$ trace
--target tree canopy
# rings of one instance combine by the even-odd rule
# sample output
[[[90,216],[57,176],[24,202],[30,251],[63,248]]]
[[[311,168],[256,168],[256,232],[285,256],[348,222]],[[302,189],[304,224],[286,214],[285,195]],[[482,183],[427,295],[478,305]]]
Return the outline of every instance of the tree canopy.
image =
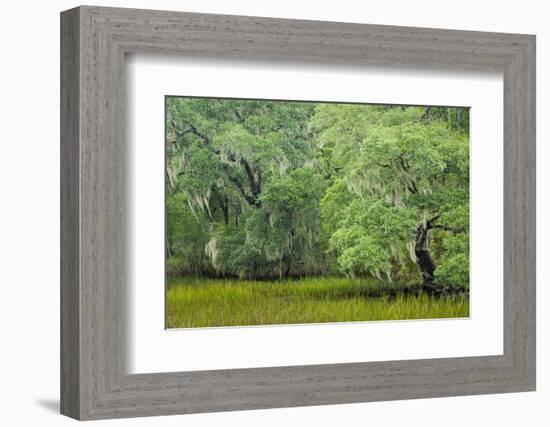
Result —
[[[336,275],[375,276],[385,280],[416,280],[428,287],[467,287],[469,280],[469,109],[463,108],[387,106],[299,102],[166,97],[167,159],[166,182],[167,204],[167,263],[170,273],[273,279],[294,276]]]

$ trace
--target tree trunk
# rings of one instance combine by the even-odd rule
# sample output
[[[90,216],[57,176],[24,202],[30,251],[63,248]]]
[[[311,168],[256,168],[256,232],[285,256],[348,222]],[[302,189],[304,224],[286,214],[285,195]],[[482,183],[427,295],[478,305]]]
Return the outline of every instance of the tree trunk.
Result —
[[[292,268],[292,255],[289,255],[286,260],[285,265],[286,263],[285,270],[285,277],[289,278]]]
[[[236,205],[234,207],[234,220],[235,228],[238,228],[239,222],[239,207],[240,206]]]
[[[430,223],[428,223],[419,225],[417,229],[415,247],[416,263],[422,275],[423,281],[423,288],[431,293],[437,293],[437,287],[433,284],[434,276],[434,272],[436,268],[429,251],[428,244],[428,232],[431,227]]]
[[[220,197],[220,206],[222,210],[224,218],[224,222],[226,226],[227,225],[229,224],[229,205],[228,201],[227,196],[222,197],[224,198]]]

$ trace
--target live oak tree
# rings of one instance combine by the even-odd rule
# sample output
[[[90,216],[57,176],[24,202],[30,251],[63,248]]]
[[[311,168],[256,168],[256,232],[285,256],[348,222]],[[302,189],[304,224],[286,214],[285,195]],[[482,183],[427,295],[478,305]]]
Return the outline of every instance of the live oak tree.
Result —
[[[329,246],[342,270],[350,274],[370,274],[390,279],[401,271],[409,259],[415,262],[420,273],[424,287],[436,291],[444,286],[468,287],[469,155],[467,125],[468,110],[462,110],[459,123],[456,114],[438,114],[430,118],[425,109],[416,107],[355,106],[326,104],[318,106],[311,123],[317,134],[316,139],[326,171],[332,182],[321,203],[326,219],[325,231],[328,235]]]
[[[468,286],[469,111],[465,108],[378,106],[197,98],[166,98],[167,156],[167,252],[170,271],[176,274],[203,274],[266,278],[324,274],[373,275],[385,280],[418,280],[428,289]]]
[[[218,273],[254,277],[285,276],[290,274],[293,264],[315,263],[314,255],[319,224],[319,203],[324,183],[314,167],[312,147],[307,138],[307,125],[314,108],[313,104],[253,101],[167,98],[167,132],[168,154],[167,177],[169,194],[184,193],[189,208],[200,221],[208,223],[209,240],[205,247],[213,267]]]

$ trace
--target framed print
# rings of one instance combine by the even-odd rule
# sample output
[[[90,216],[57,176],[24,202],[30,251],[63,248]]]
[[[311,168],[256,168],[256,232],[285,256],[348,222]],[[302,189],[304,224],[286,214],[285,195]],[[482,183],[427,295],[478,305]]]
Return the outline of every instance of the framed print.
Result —
[[[81,6],[61,14],[61,160],[62,164],[61,413],[79,419],[98,419],[524,391],[535,390],[535,36]]]
[[[171,96],[165,99],[166,151],[166,328],[322,323],[329,322],[469,317],[469,108],[457,107],[352,104],[227,98],[190,98]],[[445,167],[434,166],[440,161]]]

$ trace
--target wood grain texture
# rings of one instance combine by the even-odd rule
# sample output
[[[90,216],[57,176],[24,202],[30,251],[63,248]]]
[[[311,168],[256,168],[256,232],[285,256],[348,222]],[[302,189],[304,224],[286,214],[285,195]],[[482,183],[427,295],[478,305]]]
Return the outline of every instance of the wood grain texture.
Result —
[[[62,155],[62,413],[78,419],[93,419],[252,409],[535,390],[535,36],[233,16],[91,7],[85,6],[62,13]],[[497,356],[244,369],[128,375],[125,368],[126,348],[125,300],[127,280],[126,166],[124,56],[128,53],[174,54],[198,57],[257,59],[272,61],[290,61],[297,66],[307,63],[336,64],[355,67],[367,64],[462,70],[503,71],[505,88],[504,99],[504,244],[504,355]]]
[[[61,367],[61,412],[76,418],[80,412],[80,384],[79,380],[80,364],[79,327],[80,323],[79,286],[79,176],[79,102],[80,86],[79,75],[79,10],[73,10],[65,13],[61,22],[61,109],[60,113],[61,121],[60,135],[61,139],[60,155],[61,171],[61,219],[61,267],[61,337],[60,341]]]

